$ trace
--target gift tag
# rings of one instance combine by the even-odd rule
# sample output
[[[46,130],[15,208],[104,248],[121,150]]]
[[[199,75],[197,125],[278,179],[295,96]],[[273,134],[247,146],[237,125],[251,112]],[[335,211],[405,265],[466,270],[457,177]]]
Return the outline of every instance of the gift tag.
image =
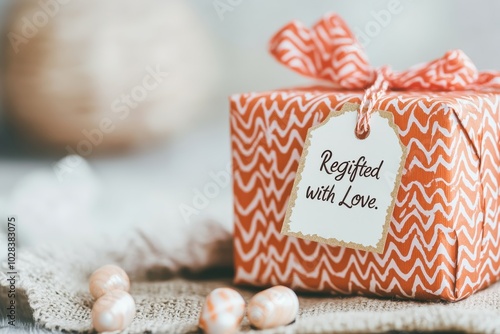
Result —
[[[332,112],[324,122],[309,129],[287,210],[282,232],[283,234],[333,245],[365,250],[379,253],[383,252],[387,233],[398,190],[406,156],[406,149],[400,142],[391,112],[376,111],[371,115],[369,136],[364,139],[358,139],[355,134],[358,104],[346,103],[340,112]]]

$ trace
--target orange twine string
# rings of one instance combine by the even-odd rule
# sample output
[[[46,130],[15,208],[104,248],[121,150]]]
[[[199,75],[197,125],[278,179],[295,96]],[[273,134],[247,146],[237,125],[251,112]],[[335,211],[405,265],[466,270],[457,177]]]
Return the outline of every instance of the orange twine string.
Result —
[[[369,120],[375,104],[377,100],[381,98],[387,91],[389,87],[389,81],[387,80],[389,68],[384,66],[380,68],[376,69],[376,78],[373,84],[366,90],[361,102],[358,112],[358,117],[355,132],[357,138],[362,139],[367,138],[370,132]]]

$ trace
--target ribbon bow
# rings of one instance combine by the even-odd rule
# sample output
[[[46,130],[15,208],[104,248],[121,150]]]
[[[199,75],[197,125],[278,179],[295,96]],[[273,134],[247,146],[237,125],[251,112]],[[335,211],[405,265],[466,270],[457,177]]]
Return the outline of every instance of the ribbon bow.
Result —
[[[376,69],[371,67],[361,46],[343,19],[335,13],[328,14],[311,29],[298,22],[294,21],[285,26],[275,34],[270,43],[270,52],[281,63],[299,73],[306,76],[329,81],[339,88],[350,89],[365,89],[371,86],[376,78]],[[500,71],[479,72],[467,55],[462,50],[450,50],[442,58],[423,64],[417,65],[405,71],[399,72],[393,72],[387,69],[385,75],[391,89],[398,90],[418,90],[449,91],[487,88],[500,89]]]
[[[404,90],[452,91],[463,90],[500,90],[500,71],[479,72],[467,55],[462,50],[450,50],[442,58],[412,67],[405,71],[398,72],[392,71],[386,66],[378,69],[371,67],[361,46],[343,19],[335,13],[325,15],[311,30],[299,22],[294,21],[286,25],[274,35],[270,43],[270,53],[282,64],[303,75],[328,81],[337,88],[350,89],[366,89],[360,108],[356,133],[359,138],[364,131],[364,137],[369,134],[368,119],[374,103],[387,89]]]

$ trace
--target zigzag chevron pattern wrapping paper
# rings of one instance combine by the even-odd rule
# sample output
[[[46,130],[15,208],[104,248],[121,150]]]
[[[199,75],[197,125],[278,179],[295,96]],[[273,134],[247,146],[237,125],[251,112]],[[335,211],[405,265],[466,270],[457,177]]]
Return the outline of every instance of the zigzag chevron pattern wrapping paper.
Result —
[[[288,200],[308,128],[321,122],[333,110],[339,110],[345,102],[360,103],[364,91],[333,90],[329,88],[309,88],[234,95],[231,99],[231,125],[235,226],[235,283],[262,286],[283,284],[298,290],[313,291],[329,291],[340,294],[357,294],[431,300],[439,299],[453,301],[462,299],[500,279],[500,94],[475,92],[389,92],[377,101],[374,109],[392,112],[402,143],[407,146],[408,152],[384,251],[380,254],[327,245],[286,236],[280,234]]]

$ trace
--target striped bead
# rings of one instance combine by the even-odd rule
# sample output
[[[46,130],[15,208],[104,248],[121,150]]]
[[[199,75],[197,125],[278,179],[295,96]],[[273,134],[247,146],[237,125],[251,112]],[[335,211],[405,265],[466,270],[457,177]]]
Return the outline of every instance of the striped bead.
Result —
[[[122,290],[128,292],[130,288],[130,282],[129,278],[126,273],[123,269],[115,265],[105,265],[96,270],[89,278],[89,290],[92,296],[96,299],[100,297],[106,293],[115,290]]]
[[[114,290],[105,294],[95,301],[92,310],[92,322],[94,329],[98,332],[104,332],[122,330],[129,326],[135,316],[136,306],[133,298],[127,292],[120,290]]]
[[[238,331],[245,312],[245,302],[242,296],[235,290],[228,288],[219,288],[212,291],[206,298],[205,303],[202,309],[199,321],[199,326],[206,334],[232,334]]]
[[[267,329],[289,324],[294,321],[298,313],[299,307],[299,303],[298,298],[294,291],[284,286],[275,286],[256,294],[250,301],[248,307],[247,315],[250,322],[253,326],[259,329]]]

